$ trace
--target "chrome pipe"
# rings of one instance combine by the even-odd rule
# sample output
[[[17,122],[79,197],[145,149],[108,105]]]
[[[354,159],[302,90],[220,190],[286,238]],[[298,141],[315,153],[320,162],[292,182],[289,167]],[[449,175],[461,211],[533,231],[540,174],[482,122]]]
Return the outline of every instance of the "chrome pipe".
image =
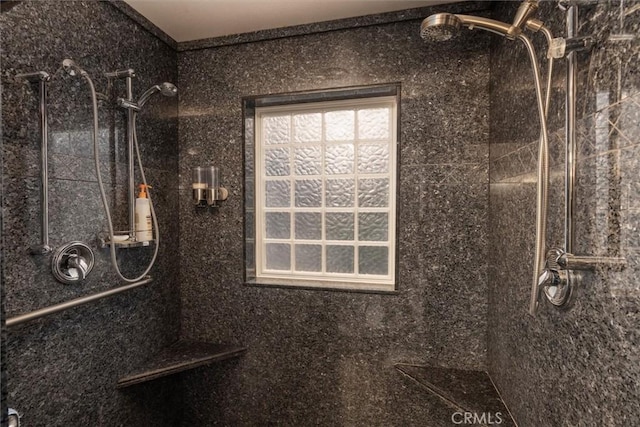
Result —
[[[148,276],[148,277],[140,281],[127,285],[115,288],[110,290],[87,296],[78,298],[62,303],[54,305],[48,307],[10,318],[6,320],[6,326],[9,327],[27,322],[75,307],[79,306],[130,290],[152,282],[152,278]]]
[[[577,90],[576,86],[577,74],[577,63],[576,52],[570,52],[567,56],[567,79],[566,102],[566,123],[565,130],[566,144],[565,181],[565,212],[564,245],[565,251],[571,253],[574,251],[575,235],[575,225],[574,221],[575,203],[576,161],[577,147],[576,134],[575,130],[576,124],[576,98]],[[578,7],[574,4],[568,8],[566,24],[567,38],[571,39],[577,36],[578,27]]]
[[[534,46],[526,35],[520,34],[517,38],[522,41],[526,47],[530,57],[536,90],[536,94],[541,130],[538,158],[536,206],[536,224],[535,253],[530,305],[529,310],[530,315],[535,316],[537,311],[539,292],[539,284],[538,279],[545,263],[546,233],[546,221],[548,205],[548,177],[549,173],[548,154],[548,136],[545,112],[545,101],[543,97],[538,64]]]
[[[48,90],[47,85],[51,78],[49,74],[43,71],[40,71],[32,73],[18,74],[16,78],[23,78],[31,82],[37,82],[39,85],[39,107],[40,129],[41,144],[40,155],[40,194],[41,216],[41,244],[30,247],[30,252],[35,255],[41,255],[51,252],[52,249],[49,243],[49,217],[48,202],[49,198],[48,189],[48,127],[47,106]]]
[[[129,235],[131,240],[135,240],[135,181],[134,158],[134,147],[133,134],[134,116],[135,112],[131,108],[127,108],[127,132],[128,154],[128,191],[129,227]],[[126,84],[126,101],[133,104],[132,76],[125,76]]]

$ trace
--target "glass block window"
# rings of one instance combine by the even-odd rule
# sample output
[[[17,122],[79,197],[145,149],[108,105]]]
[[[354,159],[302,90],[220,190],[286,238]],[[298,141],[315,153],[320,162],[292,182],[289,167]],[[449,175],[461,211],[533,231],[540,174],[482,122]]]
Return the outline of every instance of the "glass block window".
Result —
[[[395,226],[397,99],[394,95],[324,102],[309,102],[255,108],[253,153],[244,155],[252,160],[252,180],[245,183],[252,186],[253,221],[252,238],[247,248],[254,266],[252,272],[256,283],[384,291],[395,290]]]

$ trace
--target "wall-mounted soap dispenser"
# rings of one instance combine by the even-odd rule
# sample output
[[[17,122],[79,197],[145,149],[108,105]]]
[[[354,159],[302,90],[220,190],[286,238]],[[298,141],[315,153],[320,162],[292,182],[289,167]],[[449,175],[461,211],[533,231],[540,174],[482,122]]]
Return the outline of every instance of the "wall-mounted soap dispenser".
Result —
[[[228,196],[228,191],[219,184],[219,168],[212,166],[208,166],[206,167],[195,167],[192,172],[192,179],[193,199],[195,204],[200,207],[211,206],[215,207],[218,206],[217,202],[226,200]]]

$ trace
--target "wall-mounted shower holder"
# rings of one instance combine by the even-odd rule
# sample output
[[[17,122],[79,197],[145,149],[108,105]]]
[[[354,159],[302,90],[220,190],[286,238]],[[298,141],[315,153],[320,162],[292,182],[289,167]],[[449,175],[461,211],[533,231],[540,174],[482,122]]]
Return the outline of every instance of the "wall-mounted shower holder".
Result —
[[[52,272],[55,278],[62,283],[67,284],[75,284],[84,281],[93,268],[95,259],[92,249],[82,242],[74,241],[65,244],[58,248],[53,254],[51,263],[52,267]]]
[[[591,50],[595,43],[594,38],[590,36],[585,36],[581,37],[576,37],[568,38],[558,37],[551,40],[548,51],[548,58],[563,58],[573,52],[578,52]]]

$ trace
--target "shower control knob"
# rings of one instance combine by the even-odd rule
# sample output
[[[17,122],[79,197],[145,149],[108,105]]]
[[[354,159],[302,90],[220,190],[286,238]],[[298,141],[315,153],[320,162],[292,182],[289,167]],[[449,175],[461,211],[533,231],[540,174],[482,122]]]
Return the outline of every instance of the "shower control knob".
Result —
[[[85,244],[81,242],[70,242],[57,249],[52,258],[52,272],[55,278],[59,281],[66,284],[73,284],[81,282],[85,279],[92,269],[94,265],[94,255],[92,250]]]

